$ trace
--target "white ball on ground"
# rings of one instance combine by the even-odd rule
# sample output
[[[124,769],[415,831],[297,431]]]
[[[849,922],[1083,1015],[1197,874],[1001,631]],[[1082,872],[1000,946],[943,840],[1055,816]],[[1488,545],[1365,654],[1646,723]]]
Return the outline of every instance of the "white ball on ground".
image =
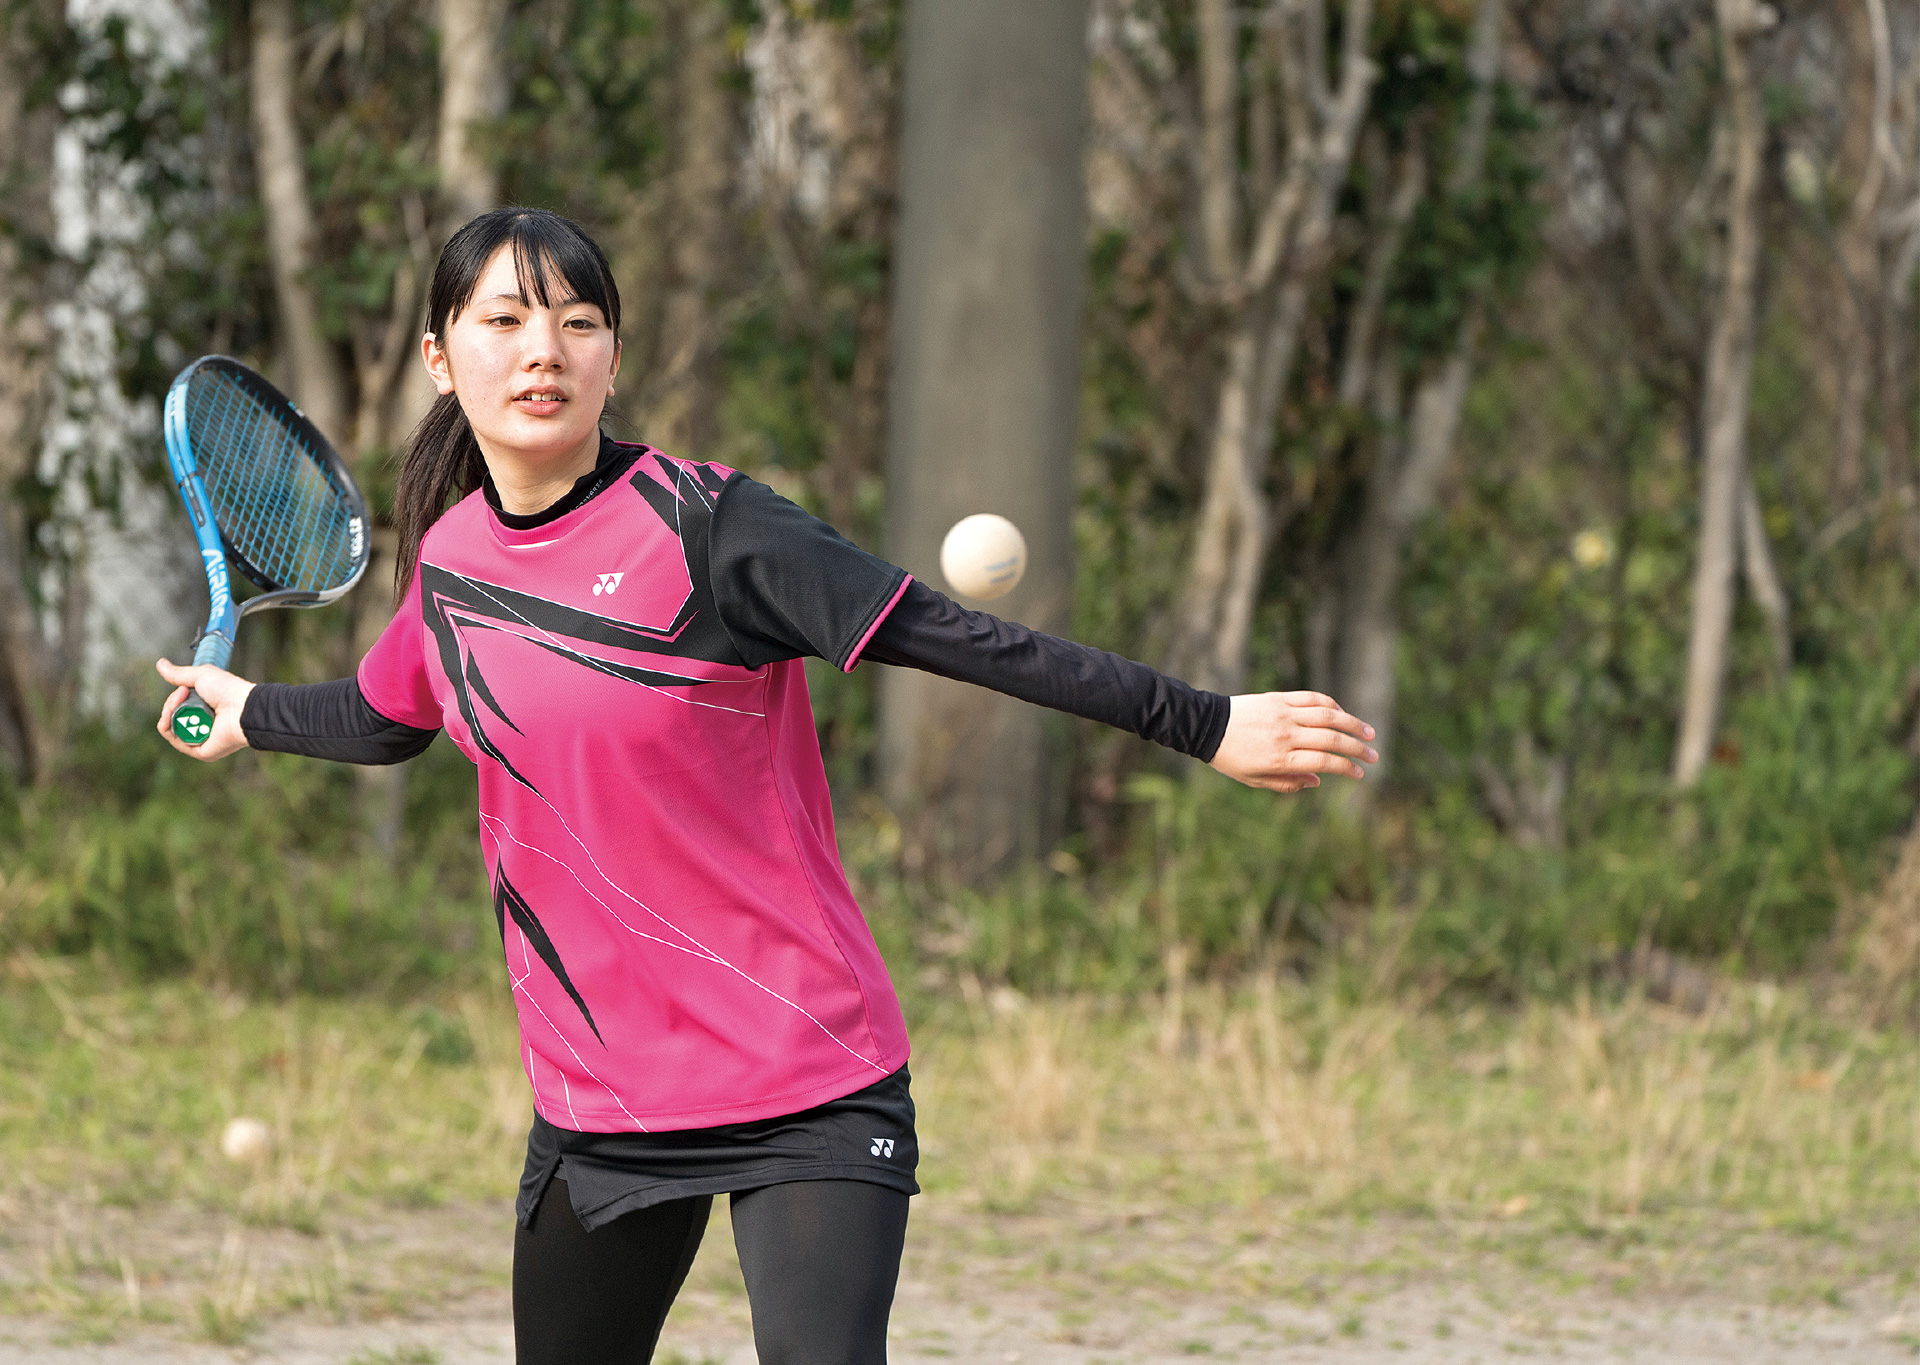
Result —
[[[992,600],[1005,595],[1020,583],[1026,565],[1027,553],[1023,535],[1011,521],[997,514],[981,513],[963,518],[950,529],[943,541],[940,558],[942,572],[950,588],[959,595],[980,600]]]
[[[221,1150],[230,1161],[246,1163],[258,1163],[266,1158],[272,1146],[271,1131],[263,1121],[248,1117],[237,1117],[227,1123],[221,1136]]]

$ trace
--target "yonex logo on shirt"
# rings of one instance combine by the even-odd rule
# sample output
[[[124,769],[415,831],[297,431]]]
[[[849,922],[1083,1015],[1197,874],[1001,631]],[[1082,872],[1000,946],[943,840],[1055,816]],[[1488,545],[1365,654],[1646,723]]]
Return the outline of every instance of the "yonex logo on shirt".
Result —
[[[896,1140],[876,1137],[871,1139],[870,1154],[889,1158],[893,1155]]]
[[[614,573],[605,573],[598,575],[598,581],[593,589],[593,594],[599,597],[603,592],[609,595],[616,591],[624,575],[624,571]]]

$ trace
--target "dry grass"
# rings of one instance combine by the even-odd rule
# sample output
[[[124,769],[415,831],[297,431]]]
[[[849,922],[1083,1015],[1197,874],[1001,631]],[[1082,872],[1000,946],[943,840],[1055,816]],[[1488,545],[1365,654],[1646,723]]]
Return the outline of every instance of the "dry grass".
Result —
[[[1733,988],[1697,1017],[1635,1000],[1455,1010],[1261,978],[1231,988],[1189,986],[1155,1000],[1036,999],[974,989],[921,1024],[914,1072],[925,1151],[921,1176],[947,1217],[1101,1216],[1221,1209],[1255,1210],[1260,1225],[1333,1226],[1386,1216],[1414,1219],[1457,1242],[1466,1228],[1590,1240],[1703,1226],[1788,1229],[1836,1242],[1860,1229],[1911,1228],[1920,1199],[1920,1041],[1833,1018],[1790,989]],[[137,991],[88,984],[68,965],[18,959],[0,983],[0,1307],[55,1314],[85,1336],[156,1318],[217,1341],[240,1341],[264,1318],[295,1311],[341,1316],[428,1308],[502,1279],[509,1240],[503,1211],[517,1178],[529,1111],[506,1000],[476,993],[436,1001],[434,1011],[362,1001],[251,1002],[176,984]],[[235,1165],[218,1154],[220,1128],[239,1113],[266,1119],[276,1139],[260,1166]]]
[[[1550,1212],[1570,1224],[1595,1226],[1664,1213],[1714,1211],[1809,1227],[1909,1214],[1920,1205],[1920,1048],[1911,1037],[1876,1033],[1821,1016],[1798,994],[1764,986],[1727,993],[1700,1017],[1637,1001],[1533,1007],[1517,1013],[1423,1009],[1259,979],[1239,989],[1207,988],[1142,1009],[1092,1001],[1029,1002],[1005,992],[983,999],[927,1039],[917,1082],[937,1180],[1003,1206],[1020,1206],[1053,1191],[1197,1203],[1278,1201],[1300,1212],[1394,1211],[1447,1216]]]

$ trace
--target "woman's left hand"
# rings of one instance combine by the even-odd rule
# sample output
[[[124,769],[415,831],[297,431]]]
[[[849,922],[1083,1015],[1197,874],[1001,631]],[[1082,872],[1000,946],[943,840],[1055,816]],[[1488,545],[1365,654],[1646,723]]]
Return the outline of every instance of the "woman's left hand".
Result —
[[[1380,755],[1366,743],[1375,737],[1374,727],[1345,712],[1331,697],[1315,692],[1288,692],[1232,696],[1229,724],[1210,766],[1249,786],[1288,793],[1319,785],[1322,772],[1362,779],[1362,763],[1377,763]]]

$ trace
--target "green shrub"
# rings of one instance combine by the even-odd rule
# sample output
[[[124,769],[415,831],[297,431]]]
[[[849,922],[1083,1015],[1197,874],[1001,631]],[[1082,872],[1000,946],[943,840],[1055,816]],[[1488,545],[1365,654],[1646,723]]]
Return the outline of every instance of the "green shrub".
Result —
[[[476,969],[495,953],[493,919],[473,835],[471,767],[442,743],[410,767],[406,830],[391,854],[374,850],[361,832],[354,777],[346,767],[287,756],[246,753],[207,767],[167,753],[148,730],[101,728],[82,735],[70,766],[52,789],[14,793],[4,856],[6,893],[0,912],[0,950],[89,955],[132,977],[180,973],[242,989],[321,992],[407,986]]]

